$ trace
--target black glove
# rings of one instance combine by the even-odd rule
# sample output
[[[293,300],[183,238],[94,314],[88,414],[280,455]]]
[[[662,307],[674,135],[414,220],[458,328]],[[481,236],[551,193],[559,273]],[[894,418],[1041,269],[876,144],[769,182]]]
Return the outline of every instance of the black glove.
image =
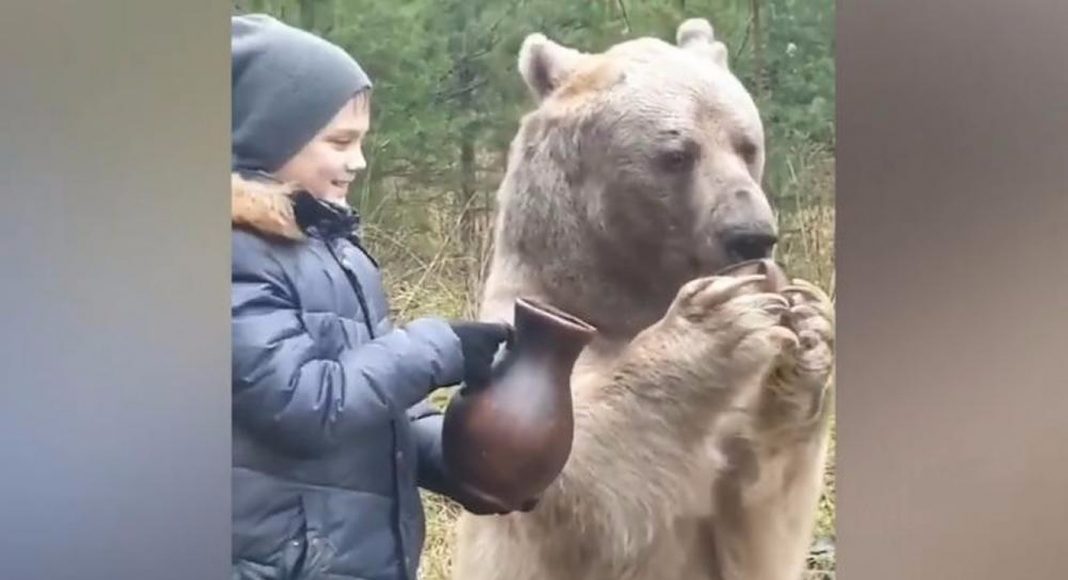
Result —
[[[487,384],[491,376],[491,370],[495,355],[499,347],[503,343],[511,344],[513,337],[513,329],[511,325],[504,323],[486,323],[462,321],[454,322],[450,325],[454,333],[459,337],[464,361],[463,380],[466,386],[477,389]]]

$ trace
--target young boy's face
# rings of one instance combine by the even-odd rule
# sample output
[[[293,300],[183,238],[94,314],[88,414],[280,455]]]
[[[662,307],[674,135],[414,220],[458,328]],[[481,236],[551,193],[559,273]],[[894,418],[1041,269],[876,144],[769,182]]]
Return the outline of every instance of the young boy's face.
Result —
[[[362,152],[362,141],[369,128],[370,116],[370,97],[366,94],[360,94],[348,101],[322,130],[281,168],[275,172],[275,176],[282,181],[295,183],[320,199],[347,205],[347,193],[358,172],[366,168],[366,162]]]

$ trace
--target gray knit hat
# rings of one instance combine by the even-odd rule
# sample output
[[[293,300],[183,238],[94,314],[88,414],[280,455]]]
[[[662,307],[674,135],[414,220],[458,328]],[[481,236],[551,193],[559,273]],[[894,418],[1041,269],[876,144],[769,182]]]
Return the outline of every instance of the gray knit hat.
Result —
[[[232,170],[272,173],[282,166],[318,133],[353,95],[371,87],[370,79],[355,60],[339,47],[312,34],[287,25],[267,15],[253,14],[232,17]]]

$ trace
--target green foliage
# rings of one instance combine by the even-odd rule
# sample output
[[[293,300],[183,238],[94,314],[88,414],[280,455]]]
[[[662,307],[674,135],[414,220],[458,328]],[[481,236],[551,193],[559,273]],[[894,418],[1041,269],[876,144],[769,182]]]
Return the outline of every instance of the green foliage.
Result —
[[[628,38],[649,35],[671,40],[678,23],[690,16],[708,17],[730,49],[732,68],[757,97],[768,131],[768,190],[777,200],[788,195],[788,162],[795,149],[817,147],[834,154],[833,0],[593,0],[582,2],[555,0],[417,0],[392,4],[380,0],[253,0],[237,3],[240,8],[267,11],[298,26],[308,27],[354,54],[375,80],[374,123],[367,151],[371,169],[355,195],[364,213],[378,211],[396,192],[390,180],[399,177],[407,188],[430,188],[443,195],[463,186],[461,147],[465,142],[478,152],[474,166],[465,168],[475,176],[474,190],[491,192],[503,167],[504,153],[522,114],[531,105],[515,67],[517,51],[525,35],[540,31],[561,42],[592,52]]]

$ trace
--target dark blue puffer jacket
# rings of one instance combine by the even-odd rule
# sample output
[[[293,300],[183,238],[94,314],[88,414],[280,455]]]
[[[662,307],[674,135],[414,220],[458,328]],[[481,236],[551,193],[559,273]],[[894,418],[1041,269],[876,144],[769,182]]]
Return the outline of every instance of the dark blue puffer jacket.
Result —
[[[232,529],[233,577],[265,579],[316,578],[381,580],[414,579],[424,536],[424,518],[417,486],[450,495],[453,487],[443,471],[440,442],[442,419],[423,399],[436,387],[460,382],[463,362],[459,339],[442,319],[421,319],[401,328],[393,328],[377,265],[359,246],[324,227],[298,228],[287,193],[281,186],[249,182],[234,177],[232,197],[232,416],[233,428]]]

